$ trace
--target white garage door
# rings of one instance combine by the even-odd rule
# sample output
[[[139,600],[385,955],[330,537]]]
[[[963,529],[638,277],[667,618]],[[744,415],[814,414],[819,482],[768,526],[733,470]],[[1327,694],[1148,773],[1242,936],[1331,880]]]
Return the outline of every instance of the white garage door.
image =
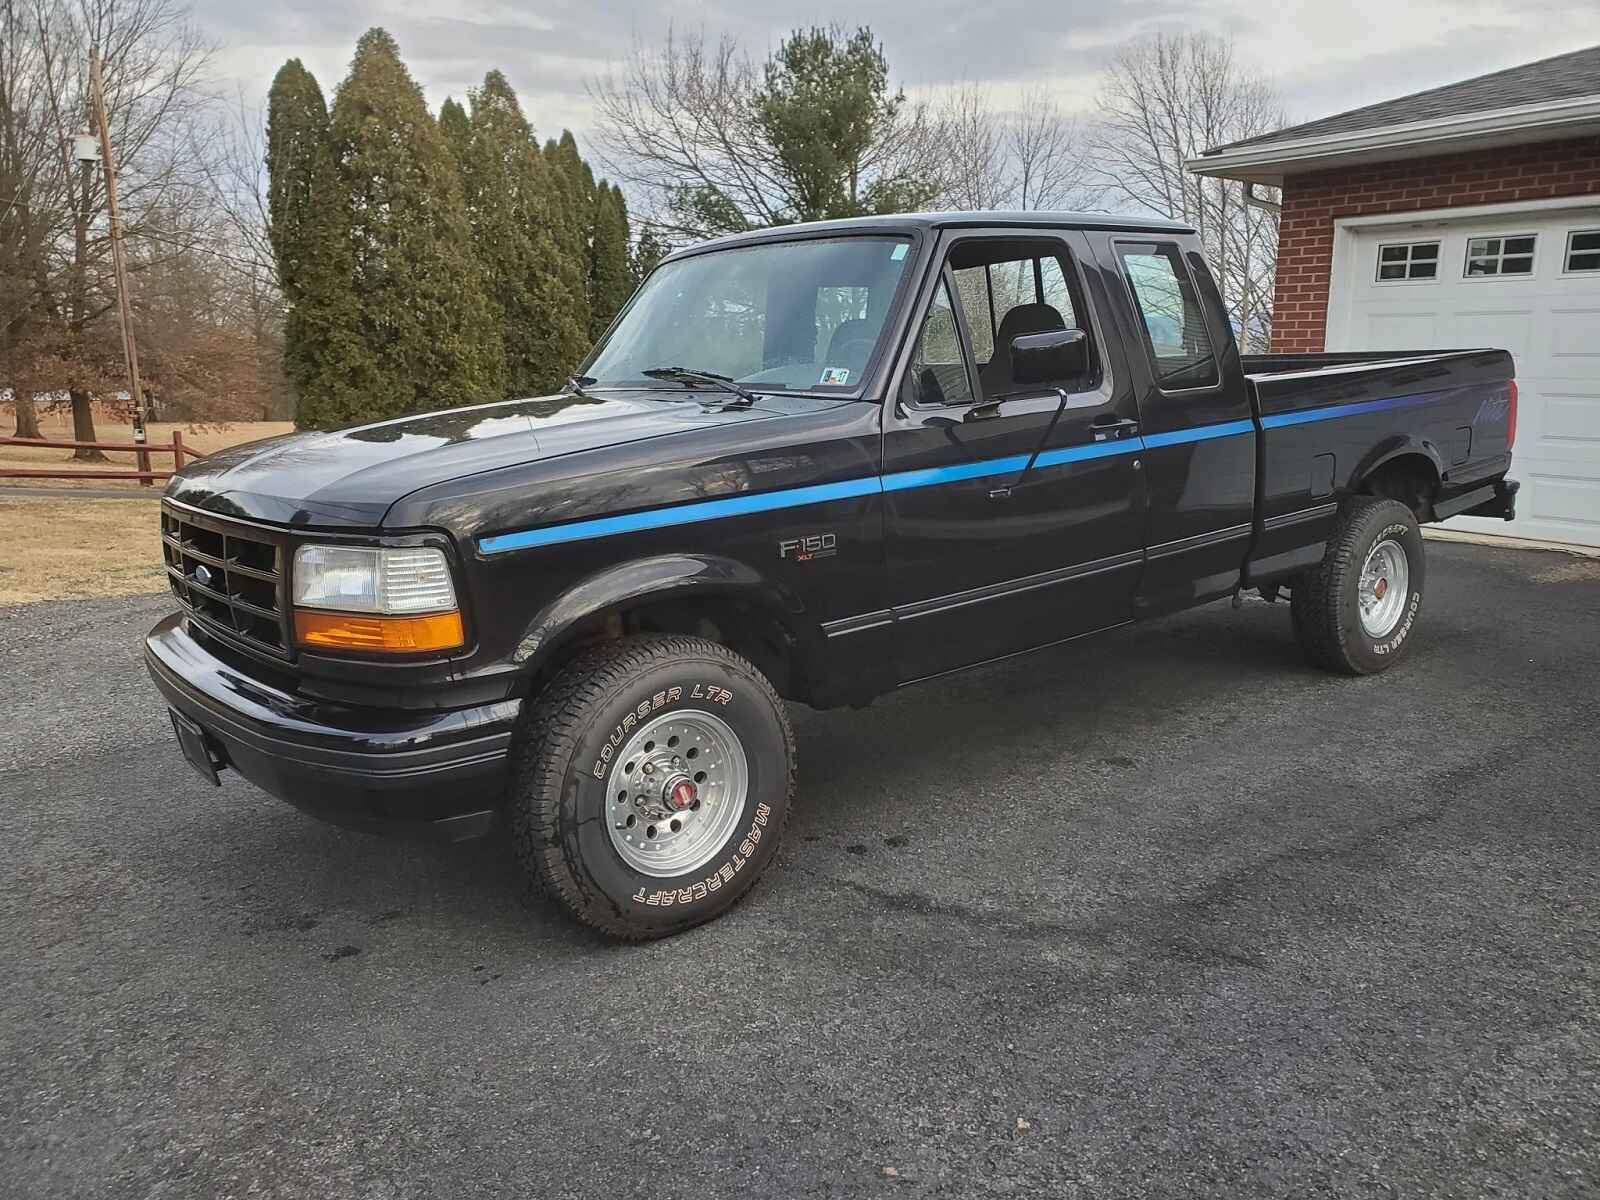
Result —
[[[1349,222],[1342,227],[1330,297],[1328,350],[1499,347],[1514,354],[1519,392],[1519,422],[1511,476],[1522,481],[1516,522],[1456,518],[1449,526],[1530,538],[1600,546],[1600,205],[1587,208],[1531,208],[1523,212],[1423,220],[1413,213],[1402,223]]]

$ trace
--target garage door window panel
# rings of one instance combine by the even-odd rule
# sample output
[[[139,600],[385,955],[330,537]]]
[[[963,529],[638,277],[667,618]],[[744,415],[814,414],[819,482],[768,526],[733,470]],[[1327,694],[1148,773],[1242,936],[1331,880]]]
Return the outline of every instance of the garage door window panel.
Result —
[[[1536,238],[1534,234],[1524,235],[1468,237],[1466,248],[1465,278],[1518,276],[1532,275]]]
[[[1378,282],[1393,282],[1417,280],[1433,280],[1437,279],[1440,245],[1439,241],[1379,245],[1376,278]]]
[[[1565,259],[1565,271],[1569,273],[1600,272],[1600,229],[1572,230],[1568,235]]]

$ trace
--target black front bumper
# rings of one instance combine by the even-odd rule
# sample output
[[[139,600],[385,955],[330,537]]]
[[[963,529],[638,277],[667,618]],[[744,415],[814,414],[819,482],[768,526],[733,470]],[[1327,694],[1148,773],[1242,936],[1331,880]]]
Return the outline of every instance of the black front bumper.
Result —
[[[204,730],[216,758],[267,792],[315,816],[348,827],[367,829],[410,828],[457,841],[486,834],[493,825],[506,786],[507,758],[521,701],[507,700],[465,709],[426,712],[356,708],[298,695],[250,675],[216,655],[190,634],[181,613],[162,621],[146,638],[146,664],[165,701]]]

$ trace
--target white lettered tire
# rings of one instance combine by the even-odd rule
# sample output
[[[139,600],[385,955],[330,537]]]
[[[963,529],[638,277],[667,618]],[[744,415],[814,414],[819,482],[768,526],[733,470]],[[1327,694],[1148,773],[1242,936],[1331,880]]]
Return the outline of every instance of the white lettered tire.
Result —
[[[767,679],[748,661],[720,644],[681,635],[647,635],[612,641],[580,654],[528,704],[515,748],[508,808],[516,856],[540,888],[582,922],[616,937],[638,941],[670,935],[721,915],[747,893],[777,853],[791,806],[795,756],[793,735],[783,704]]]
[[[1357,675],[1373,674],[1392,668],[1411,648],[1424,593],[1425,563],[1420,527],[1410,508],[1395,500],[1362,496],[1345,501],[1321,563],[1297,576],[1292,582],[1291,610],[1295,634],[1310,659],[1328,670]]]

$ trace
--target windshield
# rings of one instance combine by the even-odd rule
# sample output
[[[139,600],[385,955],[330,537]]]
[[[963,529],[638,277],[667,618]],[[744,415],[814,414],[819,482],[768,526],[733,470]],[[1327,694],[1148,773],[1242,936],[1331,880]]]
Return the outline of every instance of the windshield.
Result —
[[[669,263],[652,274],[619,323],[583,371],[599,385],[654,383],[645,372],[671,367],[714,373],[759,390],[851,392],[858,388],[879,340],[909,257],[909,238],[850,237],[777,243],[712,252]]]

